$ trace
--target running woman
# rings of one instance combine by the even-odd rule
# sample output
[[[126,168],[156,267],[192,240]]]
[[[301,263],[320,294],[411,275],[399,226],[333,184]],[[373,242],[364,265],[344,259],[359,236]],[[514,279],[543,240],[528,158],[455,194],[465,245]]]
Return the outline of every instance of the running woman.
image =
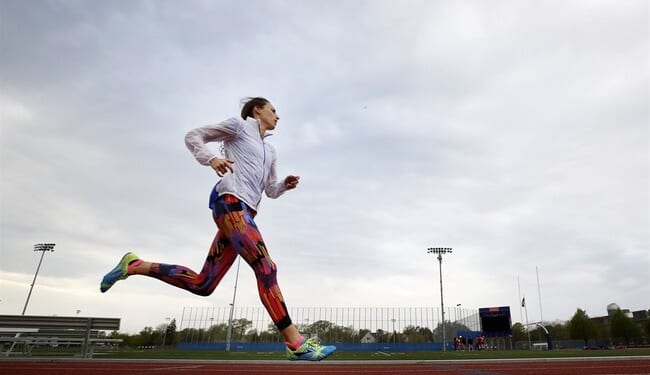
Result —
[[[317,361],[327,357],[335,351],[335,346],[323,346],[309,338],[304,338],[290,319],[287,308],[276,278],[277,268],[269,255],[265,244],[254,220],[264,191],[269,198],[277,198],[288,190],[296,189],[300,176],[289,175],[281,181],[277,181],[276,168],[276,154],[274,148],[266,142],[267,132],[275,129],[279,118],[273,105],[266,98],[256,97],[247,99],[241,110],[241,118],[234,117],[219,123],[194,129],[188,132],[185,138],[185,144],[200,164],[211,167],[221,179],[212,191],[210,198],[213,219],[218,229],[200,274],[182,265],[173,265],[144,261],[131,252],[125,254],[114,269],[104,276],[100,288],[103,294],[118,281],[133,275],[143,275],[155,278],[198,295],[207,296],[212,293],[239,255],[250,265],[256,275],[259,295],[264,306],[286,342],[287,359]],[[223,142],[223,158],[215,155],[205,145],[210,142]]]

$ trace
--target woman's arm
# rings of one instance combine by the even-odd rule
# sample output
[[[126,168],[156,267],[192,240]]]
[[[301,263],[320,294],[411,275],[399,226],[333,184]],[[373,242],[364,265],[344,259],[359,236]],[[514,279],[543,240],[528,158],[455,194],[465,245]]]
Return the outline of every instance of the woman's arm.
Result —
[[[283,182],[277,182],[277,175],[276,171],[275,162],[273,162],[268,176],[266,185],[265,190],[266,195],[270,198],[277,198],[283,194],[288,189]]]
[[[277,198],[282,195],[285,191],[290,190],[296,188],[299,182],[299,176],[295,176],[291,175],[287,176],[283,181],[277,182],[276,160],[275,153],[273,150],[273,158],[269,174],[267,180],[265,190],[266,195],[270,198]]]
[[[211,160],[218,157],[205,145],[210,142],[226,141],[235,137],[243,130],[242,120],[236,118],[232,118],[222,122],[193,129],[188,132],[185,137],[185,143],[187,147],[199,163],[206,166],[211,165]]]

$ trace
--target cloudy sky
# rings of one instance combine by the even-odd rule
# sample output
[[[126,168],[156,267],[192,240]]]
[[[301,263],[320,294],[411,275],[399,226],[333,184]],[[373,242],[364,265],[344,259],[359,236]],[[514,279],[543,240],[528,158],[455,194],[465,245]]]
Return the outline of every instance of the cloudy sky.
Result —
[[[278,173],[301,175],[300,187],[275,200],[265,199],[256,218],[278,268],[280,285],[289,307],[402,306],[440,306],[438,263],[427,247],[452,246],[443,263],[445,305],[471,308],[508,305],[513,309],[513,320],[520,320],[517,279],[528,302],[529,320],[569,320],[578,307],[592,316],[602,316],[611,301],[631,310],[650,309],[649,160],[649,9],[646,1],[237,1],[81,1],[0,1],[0,238],[0,314],[21,314],[40,255],[32,250],[34,243],[56,242],[55,253],[46,253],[27,311],[33,314],[121,316],[123,330],[132,333],[180,315],[184,306],[229,306],[236,274],[231,271],[211,297],[199,297],[146,277],[132,277],[101,295],[99,280],[130,249],[146,260],[183,264],[200,270],[215,230],[206,199],[218,176],[210,169],[198,164],[182,142],[187,130],[238,115],[242,97],[262,95],[271,99],[281,119],[270,141],[278,151]],[[252,270],[242,265],[236,304],[261,307]],[[539,271],[541,295],[537,293],[536,267]]]

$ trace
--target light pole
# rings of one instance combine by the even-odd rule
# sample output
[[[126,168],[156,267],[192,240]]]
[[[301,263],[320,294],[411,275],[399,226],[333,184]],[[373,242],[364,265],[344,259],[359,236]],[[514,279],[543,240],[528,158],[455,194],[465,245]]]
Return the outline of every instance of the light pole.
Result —
[[[23,307],[22,315],[25,315],[26,310],[29,302],[34,285],[45,253],[47,251],[53,251],[55,244],[53,243],[43,243],[34,245],[34,251],[40,251],[42,252],[33,281],[30,288],[24,308]]]
[[[238,280],[240,265],[241,258],[239,256],[238,261],[235,284],[234,285],[234,289],[232,303],[230,304],[230,308],[229,321],[227,329],[226,346],[226,351],[228,352],[230,351],[231,343],[233,319],[234,308],[235,306],[236,295]]]
[[[442,330],[443,346],[443,351],[446,351],[446,345],[445,322],[445,314],[444,307],[442,273],[442,254],[452,253],[452,248],[442,248],[439,247],[435,248],[428,248],[427,253],[434,254],[438,254],[437,258],[439,262],[440,282],[441,311],[442,324],[441,326]]]
[[[166,322],[165,329],[163,334],[162,349],[164,350],[166,342],[166,335],[169,328],[171,318],[169,317],[167,317],[165,318]]]
[[[208,339],[208,343],[211,343],[211,339],[214,325],[213,320],[214,322],[214,317],[210,317],[209,319],[210,321],[209,334]]]

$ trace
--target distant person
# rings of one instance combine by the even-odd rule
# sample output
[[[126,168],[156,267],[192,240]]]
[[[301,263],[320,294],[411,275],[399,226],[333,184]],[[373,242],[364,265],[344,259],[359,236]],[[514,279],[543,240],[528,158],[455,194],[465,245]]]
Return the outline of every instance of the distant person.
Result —
[[[484,349],[484,337],[482,336],[478,336],[476,339],[476,341],[477,347],[479,351]]]
[[[290,175],[278,182],[276,172],[276,153],[274,148],[266,142],[267,132],[275,129],[279,118],[273,105],[264,97],[249,98],[244,104],[239,117],[234,117],[216,124],[193,129],[186,134],[185,141],[187,147],[200,164],[212,167],[221,179],[211,192],[209,206],[218,229],[201,272],[197,273],[185,266],[164,264],[144,261],[131,252],[125,254],[114,269],[104,276],[100,288],[101,292],[106,292],[118,281],[137,274],[153,277],[201,296],[207,296],[211,294],[239,255],[251,266],[256,276],[260,298],[271,318],[285,340],[287,359],[317,361],[325,358],[335,351],[335,346],[322,346],[310,338],[303,337],[291,320],[276,278],[277,267],[269,255],[261,234],[254,221],[263,193],[272,198],[277,198],[288,190],[296,188],[299,182],[299,176]],[[216,156],[205,145],[210,142],[223,142],[223,157]]]

